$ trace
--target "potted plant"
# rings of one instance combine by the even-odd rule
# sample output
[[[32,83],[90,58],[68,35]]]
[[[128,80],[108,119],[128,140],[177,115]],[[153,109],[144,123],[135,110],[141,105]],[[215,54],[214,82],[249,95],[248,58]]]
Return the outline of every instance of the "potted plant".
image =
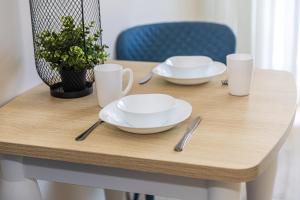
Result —
[[[71,92],[83,90],[86,84],[86,74],[88,69],[92,69],[96,65],[102,63],[107,59],[108,55],[106,52],[107,45],[100,45],[98,41],[102,34],[102,29],[98,30],[94,33],[91,31],[95,24],[94,20],[85,25],[81,22],[76,25],[74,18],[70,16],[61,17],[61,30],[57,32],[46,30],[37,35],[37,56],[39,59],[43,59],[50,64],[51,68],[58,71],[61,77],[62,86],[65,92]]]

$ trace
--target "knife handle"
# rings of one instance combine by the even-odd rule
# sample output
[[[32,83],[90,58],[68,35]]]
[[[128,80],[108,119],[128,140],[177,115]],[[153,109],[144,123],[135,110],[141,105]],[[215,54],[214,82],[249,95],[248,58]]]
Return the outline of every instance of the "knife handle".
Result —
[[[178,152],[184,151],[183,150],[187,142],[197,128],[201,121],[202,120],[201,117],[197,117],[196,120],[196,122],[193,127],[186,132],[179,142],[175,147],[174,150]]]
[[[182,138],[179,142],[175,147],[175,151],[179,152],[183,151],[183,149],[191,135],[192,135],[191,132],[192,131],[188,131]]]

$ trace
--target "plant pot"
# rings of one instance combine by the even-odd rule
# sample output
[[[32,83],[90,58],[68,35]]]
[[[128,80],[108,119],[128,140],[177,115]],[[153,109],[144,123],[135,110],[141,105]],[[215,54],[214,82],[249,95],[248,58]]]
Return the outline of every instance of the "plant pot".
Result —
[[[72,92],[84,90],[86,86],[86,76],[87,70],[78,71],[68,70],[64,70],[64,69],[59,72],[61,77],[62,82],[62,86],[65,92]]]

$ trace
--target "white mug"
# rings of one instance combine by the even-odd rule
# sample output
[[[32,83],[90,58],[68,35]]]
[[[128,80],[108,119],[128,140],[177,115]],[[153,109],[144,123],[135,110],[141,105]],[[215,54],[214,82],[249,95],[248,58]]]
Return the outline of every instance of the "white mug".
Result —
[[[251,55],[247,54],[232,54],[227,56],[227,63],[228,81],[229,91],[231,95],[238,96],[245,96],[249,95],[253,74],[253,59]]]
[[[114,101],[119,99],[127,94],[131,89],[133,85],[133,72],[130,68],[123,69],[123,66],[116,64],[101,64],[103,65],[99,65],[95,66],[94,71],[95,80],[96,84],[96,88],[99,106],[103,108],[104,107],[110,103]],[[128,75],[129,76],[128,83],[124,91],[123,88],[123,79],[124,75]]]

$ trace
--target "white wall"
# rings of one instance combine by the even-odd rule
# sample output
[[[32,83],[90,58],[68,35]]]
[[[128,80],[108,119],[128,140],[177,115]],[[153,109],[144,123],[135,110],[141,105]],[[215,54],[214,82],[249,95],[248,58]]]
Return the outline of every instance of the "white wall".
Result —
[[[40,82],[35,70],[33,56],[33,51],[31,34],[30,19],[28,0],[0,0],[0,71],[0,105],[12,98],[16,95],[30,88]]]
[[[174,21],[193,20],[197,20],[200,14],[200,10],[198,6],[198,0],[125,0],[101,0],[102,10],[102,22],[104,31],[104,35],[103,39],[104,43],[110,46],[110,50],[109,51],[112,57],[114,56],[115,44],[115,40],[120,32],[128,28],[136,25],[159,22]]]
[[[252,36],[252,0],[198,0],[200,11],[199,20],[218,22],[226,24],[233,29],[237,37],[237,52],[250,53],[252,52],[252,40],[251,42]]]

